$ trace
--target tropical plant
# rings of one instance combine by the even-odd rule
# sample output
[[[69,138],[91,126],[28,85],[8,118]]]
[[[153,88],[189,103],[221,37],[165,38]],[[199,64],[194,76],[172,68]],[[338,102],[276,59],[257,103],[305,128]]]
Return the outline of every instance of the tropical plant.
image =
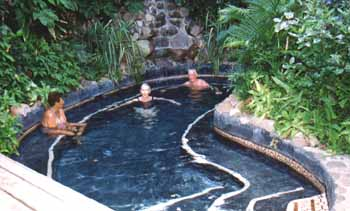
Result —
[[[90,49],[94,49],[97,57],[101,64],[105,64],[108,76],[115,79],[120,79],[123,73],[128,73],[135,77],[139,77],[141,71],[143,67],[143,63],[144,59],[135,41],[132,39],[130,31],[132,24],[124,21],[120,20],[115,23],[111,20],[105,25],[100,22],[96,22],[89,31],[87,40],[89,41],[89,45]]]
[[[245,2],[248,6],[247,8],[243,8],[231,5],[219,11],[220,16],[219,21],[225,24],[230,24],[231,26],[221,32],[218,39],[224,42],[224,46],[237,49],[237,54],[240,54],[240,62],[245,63],[253,63],[265,65],[269,65],[269,61],[274,60],[280,56],[277,51],[272,51],[270,55],[259,56],[260,52],[264,50],[266,45],[267,46],[281,47],[278,42],[278,38],[274,33],[274,24],[273,19],[277,16],[279,16],[288,11],[295,6],[295,0],[246,0]],[[277,39],[277,45],[273,45],[275,44]]]
[[[235,92],[243,99],[250,99],[246,108],[258,115],[276,120],[275,128],[284,137],[292,136],[299,132],[311,136],[316,136],[321,142],[335,152],[350,153],[349,118],[350,110],[348,106],[350,94],[349,90],[350,68],[350,51],[346,43],[350,42],[350,35],[349,31],[350,23],[349,15],[350,11],[349,7],[341,7],[334,9],[321,1],[311,0],[291,2],[293,1],[278,1],[287,5],[275,5],[276,0],[258,0],[251,3],[250,9],[228,8],[222,12],[224,23],[232,17],[236,20],[228,33],[223,36],[226,46],[238,49],[250,60],[246,60],[247,70],[241,72],[233,73],[232,78],[235,84]],[[263,9],[266,5],[276,6],[268,8],[280,8],[264,19],[263,24],[261,21],[251,20],[253,8],[259,7],[258,2]],[[256,26],[247,34],[243,29],[249,30],[254,22]],[[259,11],[255,11],[256,16]]]
[[[21,126],[18,122],[16,118],[10,115],[9,110],[10,106],[15,105],[16,105],[16,102],[13,96],[10,96],[9,92],[5,91],[1,96],[0,94],[0,153],[9,154],[17,153],[17,148],[19,143],[17,140],[16,136],[20,130]]]
[[[203,23],[205,22],[205,18],[206,16],[210,19],[208,20],[213,20],[213,21],[217,19],[217,14],[218,10],[224,7],[228,4],[239,6],[242,6],[243,4],[241,0],[218,0],[214,1],[200,0],[194,0],[190,1],[182,0],[175,0],[176,4],[177,4],[184,7],[189,8],[190,12],[190,16],[194,18],[196,22],[197,21]]]
[[[18,45],[13,47],[12,51],[17,55],[16,62],[17,69],[29,76],[32,81],[36,84],[40,84],[41,81],[45,81],[45,84],[57,89],[58,91],[63,93],[67,92],[71,89],[79,86],[80,74],[80,69],[77,64],[75,54],[72,52],[70,47],[67,42],[53,43],[50,44],[41,38],[40,40],[29,40],[19,43]]]

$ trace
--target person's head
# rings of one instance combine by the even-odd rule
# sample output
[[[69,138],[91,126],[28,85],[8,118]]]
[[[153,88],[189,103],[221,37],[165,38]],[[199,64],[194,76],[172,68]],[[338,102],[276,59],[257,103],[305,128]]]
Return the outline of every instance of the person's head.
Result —
[[[151,94],[151,89],[150,85],[146,84],[148,83],[144,83],[141,85],[140,92],[142,96],[149,96],[150,92]]]
[[[48,103],[50,107],[55,107],[59,109],[63,108],[64,104],[64,100],[62,98],[60,93],[56,92],[52,92],[50,93],[49,94],[48,99]]]
[[[188,75],[189,81],[193,82],[197,80],[197,74],[198,76],[196,69],[189,69],[188,71]]]

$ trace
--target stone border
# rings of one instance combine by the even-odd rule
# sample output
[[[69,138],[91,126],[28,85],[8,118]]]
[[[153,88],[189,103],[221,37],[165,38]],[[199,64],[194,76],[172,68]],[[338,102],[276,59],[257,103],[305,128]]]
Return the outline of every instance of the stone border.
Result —
[[[279,162],[285,164],[308,180],[310,182],[322,193],[324,193],[326,189],[325,190],[325,186],[321,183],[319,179],[314,176],[311,172],[306,169],[299,163],[293,159],[290,158],[278,152],[274,149],[269,148],[271,147],[262,146],[253,142],[252,141],[241,138],[235,135],[230,134],[216,127],[214,127],[214,131],[221,136],[222,136],[244,147],[251,149],[258,152]]]
[[[330,208],[334,207],[335,197],[335,184],[328,172],[318,159],[312,154],[299,147],[295,146],[288,141],[282,140],[274,133],[261,127],[246,123],[250,121],[242,121],[243,118],[255,118],[242,113],[237,114],[233,107],[222,109],[218,104],[214,113],[214,123],[215,131],[221,135],[226,137],[230,140],[277,160],[285,164],[300,174],[308,180],[322,193],[326,193],[328,203]],[[228,98],[220,104],[224,104]]]

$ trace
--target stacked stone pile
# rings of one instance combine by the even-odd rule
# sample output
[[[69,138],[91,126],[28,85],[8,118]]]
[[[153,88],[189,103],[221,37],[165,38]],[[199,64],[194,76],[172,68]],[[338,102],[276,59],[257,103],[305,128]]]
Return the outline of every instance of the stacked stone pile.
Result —
[[[197,50],[203,46],[202,35],[201,35],[203,28],[192,21],[189,17],[189,13],[188,9],[177,5],[171,0],[145,0],[144,3],[145,7],[144,12],[133,15],[127,12],[123,14],[123,19],[129,21],[135,21],[135,27],[132,32],[133,34],[133,38],[138,44],[145,56],[152,59],[163,58],[170,58],[176,61],[181,61],[194,60],[197,53]]]

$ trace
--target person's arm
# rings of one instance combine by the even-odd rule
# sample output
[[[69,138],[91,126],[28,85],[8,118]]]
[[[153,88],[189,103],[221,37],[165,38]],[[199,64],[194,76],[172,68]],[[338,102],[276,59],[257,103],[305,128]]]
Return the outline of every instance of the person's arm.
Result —
[[[201,79],[200,80],[200,87],[206,88],[210,88],[210,86],[205,80]]]
[[[216,87],[209,85],[209,89],[212,91],[214,91],[216,95],[221,95],[222,93],[222,91]]]
[[[183,84],[181,85],[183,86],[190,87],[190,83],[191,82],[187,81]]]
[[[50,135],[56,135],[54,136],[58,135],[73,136],[77,135],[76,134],[75,132],[68,130],[61,129],[51,128],[47,128],[47,134]]]
[[[166,101],[172,103],[176,105],[181,106],[181,103],[178,102],[174,100],[170,99],[168,99],[160,97],[153,97],[154,100]]]
[[[71,126],[79,127],[83,127],[87,125],[87,123],[67,123]]]
[[[117,105],[114,106],[108,109],[107,110],[107,111],[111,111],[122,107],[133,103],[138,101],[138,97],[136,98],[121,104]]]

